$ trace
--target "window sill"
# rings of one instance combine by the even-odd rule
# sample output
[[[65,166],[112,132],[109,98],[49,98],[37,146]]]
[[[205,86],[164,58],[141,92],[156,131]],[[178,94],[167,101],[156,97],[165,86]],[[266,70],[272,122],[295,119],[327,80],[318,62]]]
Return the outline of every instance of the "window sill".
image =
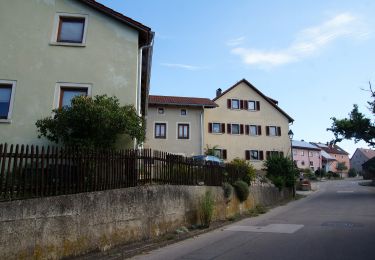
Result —
[[[9,124],[13,122],[12,121],[11,119],[0,119],[0,123],[5,123]]]
[[[75,47],[86,47],[86,44],[84,43],[75,43],[59,42],[50,42],[49,44],[52,46],[60,46]]]

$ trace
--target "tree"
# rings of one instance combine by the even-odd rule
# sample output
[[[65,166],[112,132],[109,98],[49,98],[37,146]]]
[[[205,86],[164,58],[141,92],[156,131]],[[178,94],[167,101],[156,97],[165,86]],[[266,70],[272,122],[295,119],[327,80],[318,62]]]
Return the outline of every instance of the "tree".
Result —
[[[296,176],[298,176],[298,170],[294,167],[293,162],[289,157],[285,157],[277,155],[268,157],[264,164],[266,172],[267,172],[266,177],[271,180],[276,187],[280,190],[284,187],[293,187],[294,185]]]
[[[326,130],[333,132],[335,137],[334,142],[339,142],[345,139],[354,139],[355,142],[362,140],[369,144],[370,146],[375,147],[375,122],[368,118],[358,110],[358,105],[353,105],[353,110],[349,114],[349,118],[339,119],[332,117],[332,126]],[[371,97],[374,99],[368,102],[369,109],[374,116],[375,114],[375,93],[372,89],[371,84],[369,81]]]
[[[218,148],[218,145],[215,145],[211,147],[207,144],[205,150],[205,155],[216,156],[215,150],[219,149]]]
[[[133,106],[128,105],[120,106],[119,101],[116,97],[109,97],[106,95],[100,95],[93,98],[84,96],[77,96],[72,101],[71,106],[65,106],[61,108],[53,110],[53,115],[37,121],[36,124],[39,138],[44,137],[57,144],[62,143],[69,146],[78,146],[94,148],[108,148],[114,145],[119,135],[126,134],[132,138],[136,138],[140,142],[144,141],[145,137],[145,132],[143,119],[138,116]]]

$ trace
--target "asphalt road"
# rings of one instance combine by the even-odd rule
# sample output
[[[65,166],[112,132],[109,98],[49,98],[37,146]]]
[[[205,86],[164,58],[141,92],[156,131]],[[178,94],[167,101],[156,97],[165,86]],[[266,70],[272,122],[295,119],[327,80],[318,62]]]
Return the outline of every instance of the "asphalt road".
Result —
[[[347,179],[348,180],[320,182],[318,191],[303,199],[278,207],[259,217],[246,219],[224,228],[165,247],[133,258],[134,259],[186,259],[190,260],[205,259],[260,259],[264,260],[271,259],[341,259],[375,259],[375,187],[366,187],[358,185],[359,180]]]

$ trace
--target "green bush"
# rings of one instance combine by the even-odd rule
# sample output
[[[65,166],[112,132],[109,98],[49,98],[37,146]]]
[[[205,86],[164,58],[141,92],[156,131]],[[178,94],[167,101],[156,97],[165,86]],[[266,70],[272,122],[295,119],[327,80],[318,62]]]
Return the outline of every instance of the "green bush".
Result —
[[[228,199],[230,198],[233,192],[233,187],[230,183],[224,182],[222,188],[223,186],[224,196],[227,200]]]
[[[237,158],[235,158],[229,163],[235,170],[239,172],[244,173],[241,179],[249,185],[250,185],[251,181],[252,181],[255,179],[256,175],[256,171],[252,164],[247,161],[243,159]]]
[[[357,176],[357,172],[356,169],[352,168],[348,171],[348,176],[351,177],[356,177]]]
[[[211,192],[210,191],[206,191],[205,195],[203,197],[200,202],[199,212],[200,218],[201,223],[202,227],[209,227],[212,220],[213,213],[214,209],[214,200]]]
[[[309,172],[304,174],[304,177],[310,180],[317,180],[316,174],[311,171],[309,171]]]
[[[237,196],[240,201],[241,202],[245,201],[248,198],[249,194],[249,186],[246,182],[239,180],[233,184]]]
[[[266,177],[271,180],[276,187],[280,190],[284,187],[292,187],[295,183],[295,179],[299,174],[298,169],[294,167],[294,165],[291,159],[287,157],[279,156],[271,156],[264,162],[265,169],[267,173]]]
[[[130,105],[120,106],[118,98],[101,95],[93,98],[84,96],[78,96],[72,99],[71,106],[65,106],[61,108],[53,110],[54,115],[36,121],[36,125],[39,138],[44,137],[55,143],[60,143],[70,146],[75,146],[107,148],[113,146],[116,142],[119,136],[125,134],[136,139],[140,142],[144,141],[145,137],[145,126],[142,118],[138,116],[134,107]]]
[[[315,171],[315,173],[316,177],[317,177],[321,178],[326,177],[327,174],[325,170],[323,169],[319,169]]]

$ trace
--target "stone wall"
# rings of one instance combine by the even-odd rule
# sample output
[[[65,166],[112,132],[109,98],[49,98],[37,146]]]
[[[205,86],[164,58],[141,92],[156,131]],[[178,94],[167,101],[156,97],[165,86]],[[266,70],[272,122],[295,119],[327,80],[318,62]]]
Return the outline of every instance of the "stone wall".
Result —
[[[174,230],[180,227],[198,223],[198,214],[197,210],[200,198],[210,189],[215,199],[215,205],[214,220],[224,219],[245,210],[253,207],[257,204],[271,205],[292,195],[289,191],[279,192],[276,188],[268,186],[251,186],[249,199],[241,204],[234,195],[229,202],[223,195],[223,189],[219,187],[191,186],[150,186],[62,196],[0,203],[0,259],[56,259],[66,256],[81,254],[93,250],[105,250],[117,244],[152,238]]]

